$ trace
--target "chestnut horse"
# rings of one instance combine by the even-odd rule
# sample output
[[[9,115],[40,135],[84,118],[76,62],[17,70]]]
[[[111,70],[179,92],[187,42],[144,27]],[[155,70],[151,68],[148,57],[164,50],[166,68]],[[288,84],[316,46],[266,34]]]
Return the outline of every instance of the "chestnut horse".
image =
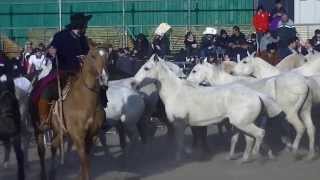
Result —
[[[70,83],[70,90],[66,98],[62,101],[63,117],[63,124],[65,124],[65,130],[62,131],[61,127],[57,118],[58,117],[51,113],[51,126],[54,133],[52,147],[52,162],[54,162],[56,151],[60,144],[60,136],[63,132],[63,136],[68,136],[72,141],[75,146],[80,159],[80,180],[89,180],[90,176],[90,164],[89,159],[93,138],[101,127],[103,122],[105,119],[105,113],[100,98],[100,88],[102,84],[106,86],[107,76],[105,69],[107,56],[104,51],[98,50],[93,42],[89,41],[90,50],[88,54],[85,58],[81,69]],[[47,179],[47,176],[45,164],[45,147],[43,139],[43,134],[38,125],[39,119],[36,109],[33,108],[33,118],[36,118],[34,122],[37,143],[41,166],[41,179],[43,180]],[[54,164],[52,167],[49,178],[54,180],[55,172]]]

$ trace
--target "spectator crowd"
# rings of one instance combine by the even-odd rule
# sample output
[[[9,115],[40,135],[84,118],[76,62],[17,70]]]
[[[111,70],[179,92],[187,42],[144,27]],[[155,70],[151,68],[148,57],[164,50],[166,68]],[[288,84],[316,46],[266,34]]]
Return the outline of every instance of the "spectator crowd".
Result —
[[[265,9],[262,5],[258,6],[252,19],[252,24],[256,33],[245,35],[238,26],[233,26],[232,31],[230,34],[224,29],[217,30],[215,27],[208,27],[203,31],[203,35],[199,41],[194,33],[189,31],[185,34],[184,41],[184,48],[174,55],[170,50],[170,40],[169,36],[172,28],[168,23],[161,23],[155,31],[153,39],[150,43],[147,36],[141,33],[133,38],[133,48],[125,48],[113,49],[111,56],[111,69],[117,69],[129,76],[133,74],[135,69],[134,64],[135,60],[140,60],[147,59],[154,53],[165,58],[169,56],[177,61],[195,62],[205,58],[210,62],[221,61],[237,61],[254,52],[272,65],[276,65],[280,61],[287,56],[293,53],[297,53],[306,54],[312,51],[320,51],[320,29],[315,30],[313,38],[303,42],[299,40],[297,32],[293,22],[289,17],[285,8],[282,0],[276,0],[273,9],[269,11]],[[31,76],[40,71],[42,67],[52,62],[54,67],[55,51],[53,47],[47,47],[41,42],[36,48],[31,42],[27,42],[20,56],[11,61],[18,67],[20,73],[26,74]],[[112,49],[112,45],[107,48]]]

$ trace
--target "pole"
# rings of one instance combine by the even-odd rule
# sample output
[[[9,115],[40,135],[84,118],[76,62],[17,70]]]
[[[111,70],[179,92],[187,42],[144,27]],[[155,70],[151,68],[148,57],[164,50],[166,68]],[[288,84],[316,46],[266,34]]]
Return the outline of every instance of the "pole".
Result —
[[[63,30],[62,29],[62,0],[58,0],[59,14],[59,31]]]
[[[124,41],[125,43],[125,0],[122,0],[122,47],[123,49],[125,45]]]
[[[191,29],[191,0],[188,0],[188,31],[192,30]]]
[[[62,95],[61,82],[59,70],[59,65],[58,58],[57,55],[55,60],[56,64],[57,79],[58,87],[58,93],[59,97],[57,105],[58,105],[57,110],[58,108],[58,118],[60,123],[62,123],[64,122],[62,118],[63,118],[63,114]],[[64,142],[63,138],[64,134],[64,130],[63,126],[61,127],[60,127],[60,148],[60,160],[61,164],[64,164]],[[63,30],[62,29],[62,0],[58,0],[59,6],[59,31]],[[61,124],[59,125],[61,126]]]

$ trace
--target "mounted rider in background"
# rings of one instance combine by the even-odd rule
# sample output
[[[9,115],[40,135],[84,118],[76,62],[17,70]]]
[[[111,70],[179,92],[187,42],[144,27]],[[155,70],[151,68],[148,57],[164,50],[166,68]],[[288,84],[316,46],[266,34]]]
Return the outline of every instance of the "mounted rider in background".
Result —
[[[87,38],[85,35],[88,22],[92,17],[92,15],[87,16],[83,13],[75,13],[70,18],[70,24],[63,30],[55,34],[53,39],[49,47],[56,49],[56,58],[52,58],[58,60],[58,69],[54,72],[49,73],[51,74],[55,74],[52,79],[49,75],[43,79],[43,83],[47,85],[43,90],[38,97],[35,93],[34,103],[37,102],[38,108],[38,112],[40,119],[41,126],[48,124],[48,119],[50,108],[50,102],[58,99],[58,93],[57,72],[58,72],[60,76],[60,80],[63,88],[71,78],[75,76],[81,69],[82,63],[89,51],[89,47]],[[106,99],[106,88],[100,92],[103,92],[102,98],[105,106],[107,100]],[[46,83],[46,78],[50,79],[48,81]],[[51,62],[54,64],[56,62]]]

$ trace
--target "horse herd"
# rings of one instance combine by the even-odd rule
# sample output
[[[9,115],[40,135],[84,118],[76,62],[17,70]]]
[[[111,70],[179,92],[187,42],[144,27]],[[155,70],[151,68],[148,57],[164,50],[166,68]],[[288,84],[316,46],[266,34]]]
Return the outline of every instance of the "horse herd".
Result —
[[[181,160],[185,152],[184,147],[184,133],[186,128],[190,127],[194,136],[194,145],[202,144],[200,149],[207,151],[208,146],[206,140],[206,126],[222,123],[227,120],[233,126],[230,149],[228,159],[234,159],[235,149],[240,134],[245,136],[246,145],[240,162],[247,162],[259,154],[267,129],[256,123],[258,119],[268,118],[272,121],[283,119],[295,129],[295,137],[292,143],[283,136],[283,142],[297,154],[302,137],[306,130],[309,141],[309,149],[307,159],[314,159],[316,155],[315,148],[315,137],[316,129],[311,116],[311,109],[320,103],[320,55],[315,54],[304,56],[294,54],[287,57],[276,67],[270,65],[252,54],[236,63],[226,62],[219,64],[210,64],[204,61],[195,65],[188,76],[175,64],[154,55],[141,67],[134,77],[119,80],[107,81],[105,65],[109,55],[103,51],[91,45],[91,49],[80,73],[71,85],[71,90],[63,102],[64,121],[60,122],[53,114],[54,142],[52,146],[52,167],[49,174],[50,179],[54,178],[56,164],[55,152],[59,149],[62,156],[61,146],[64,137],[70,138],[74,144],[80,158],[81,173],[80,180],[90,180],[89,166],[90,149],[105,120],[110,126],[115,126],[119,133],[121,147],[126,151],[132,150],[125,141],[127,135],[132,146],[141,141],[147,144],[152,133],[150,120],[154,113],[160,110],[160,118],[168,129],[168,137],[174,145],[176,162]],[[35,122],[33,107],[29,108],[28,97],[32,84],[23,78],[15,79],[17,98],[19,102],[22,122]],[[47,179],[44,151],[43,134],[37,127],[36,123],[34,125],[41,165],[41,179]],[[109,101],[107,106],[102,111],[97,92],[100,85],[108,85],[107,96]],[[23,172],[20,163],[19,174],[19,180],[24,179]],[[29,130],[22,132],[29,134],[23,142],[29,142],[31,135]],[[28,143],[24,143],[23,147],[26,156]],[[272,149],[268,149],[268,156],[273,157]],[[201,86],[204,82],[208,86]],[[28,129],[27,125],[21,129]]]

